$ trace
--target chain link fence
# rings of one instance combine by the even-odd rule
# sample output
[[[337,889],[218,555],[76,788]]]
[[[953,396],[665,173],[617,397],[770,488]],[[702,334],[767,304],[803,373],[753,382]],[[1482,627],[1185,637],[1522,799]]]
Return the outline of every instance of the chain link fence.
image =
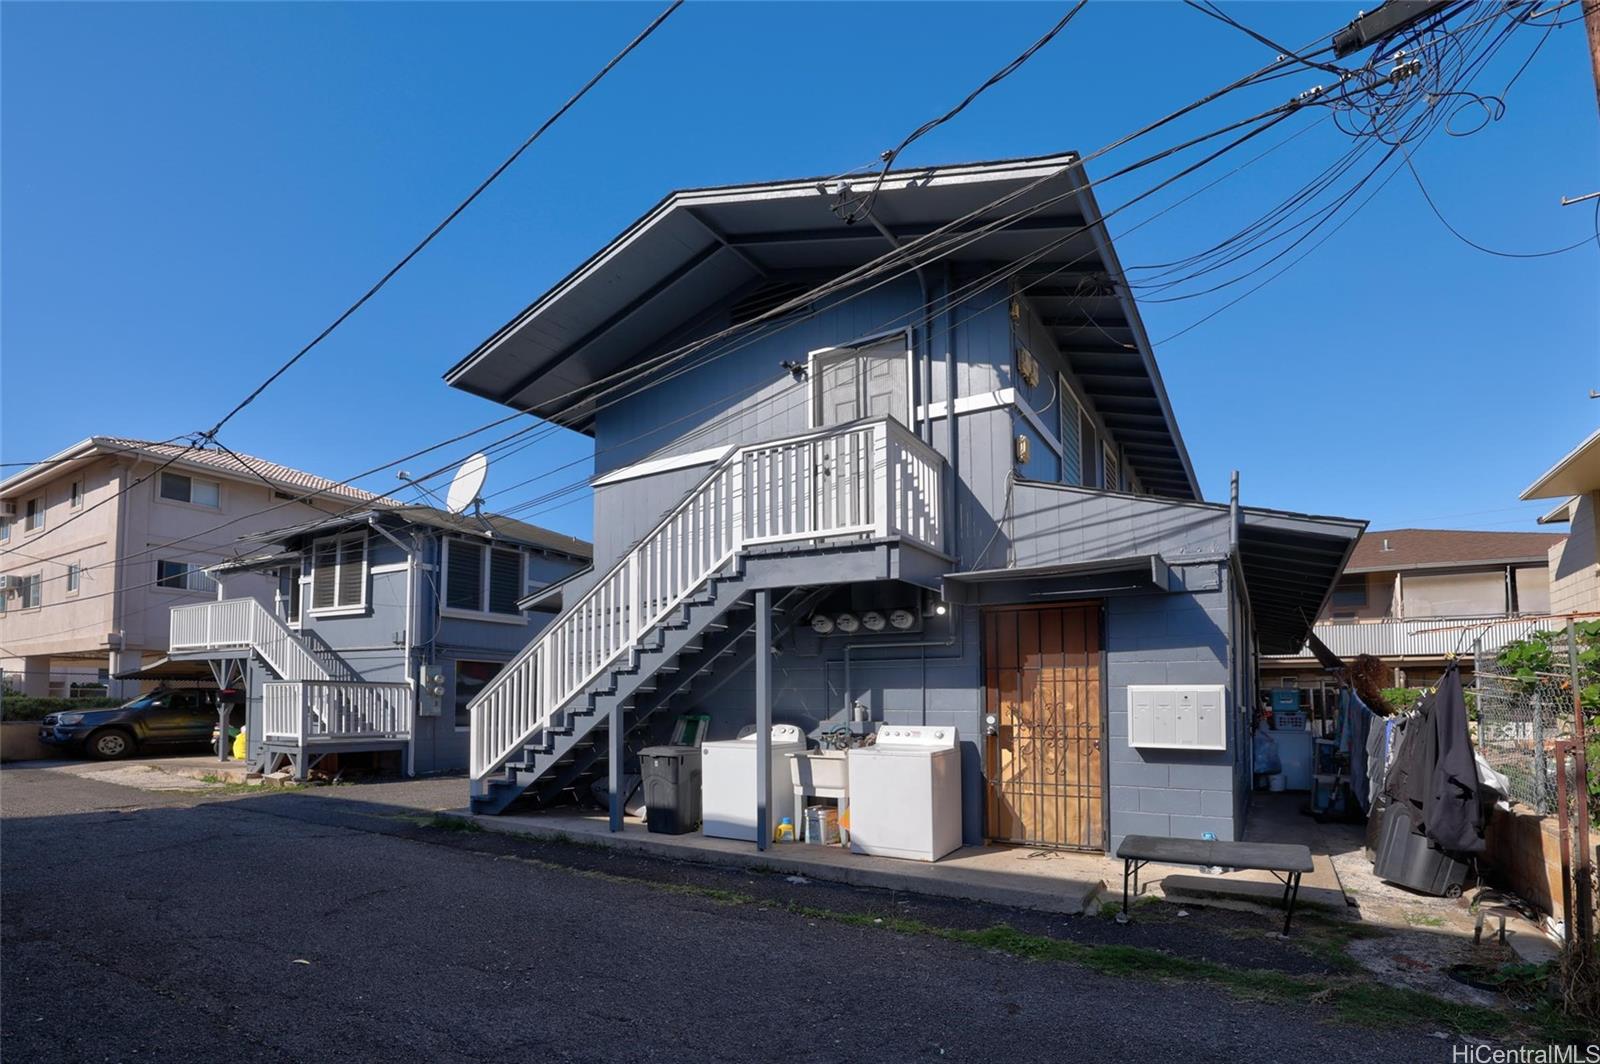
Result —
[[[1510,784],[1512,798],[1543,815],[1555,810],[1557,787],[1554,742],[1574,735],[1574,700],[1565,633],[1551,640],[1551,657],[1546,667],[1535,671],[1502,663],[1499,648],[1473,647],[1476,715],[1476,744],[1485,761],[1503,775]]]

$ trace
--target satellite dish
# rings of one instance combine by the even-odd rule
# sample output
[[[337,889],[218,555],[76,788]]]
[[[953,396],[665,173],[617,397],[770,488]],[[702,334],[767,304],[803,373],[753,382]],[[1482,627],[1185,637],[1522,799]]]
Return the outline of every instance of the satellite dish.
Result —
[[[488,460],[485,454],[479,452],[466,459],[454,477],[447,493],[446,508],[453,514],[462,514],[477,501],[488,471]]]

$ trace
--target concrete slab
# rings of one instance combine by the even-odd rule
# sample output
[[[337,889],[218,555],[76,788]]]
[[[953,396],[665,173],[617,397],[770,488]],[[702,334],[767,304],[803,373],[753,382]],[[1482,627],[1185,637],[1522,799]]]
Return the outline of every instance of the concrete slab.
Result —
[[[665,858],[744,868],[753,868],[864,887],[903,891],[1068,914],[1081,914],[1104,889],[1101,855],[1069,854],[1000,847],[966,847],[936,862],[926,863],[854,854],[842,847],[779,843],[762,852],[751,844],[693,834],[675,836],[649,833],[640,821],[628,821],[621,833],[610,833],[605,816],[557,811],[519,815],[484,816],[463,813],[487,829],[544,838],[557,838],[621,848]]]

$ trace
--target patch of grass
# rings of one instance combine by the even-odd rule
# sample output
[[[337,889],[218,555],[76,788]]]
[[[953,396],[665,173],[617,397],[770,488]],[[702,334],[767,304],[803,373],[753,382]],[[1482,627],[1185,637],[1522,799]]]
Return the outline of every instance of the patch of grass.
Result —
[[[383,818],[404,821],[422,827],[445,831],[464,833],[480,833],[486,830],[475,821],[465,817],[444,813],[422,814],[412,814],[402,813],[385,815]]]
[[[212,794],[241,795],[250,794],[254,795],[263,793],[266,789],[262,786],[240,782],[212,773],[207,773],[198,777],[199,782],[207,784],[212,788],[205,793]]]
[[[1412,926],[1436,928],[1444,926],[1445,922],[1442,917],[1424,913],[1409,912],[1405,914],[1406,923]]]

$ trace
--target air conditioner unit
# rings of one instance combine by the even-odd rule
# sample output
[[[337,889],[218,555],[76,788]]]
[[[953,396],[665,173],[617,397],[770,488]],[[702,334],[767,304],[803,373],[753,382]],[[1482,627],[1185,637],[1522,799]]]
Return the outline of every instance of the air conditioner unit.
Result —
[[[19,511],[16,500],[4,500],[0,502],[0,515],[7,517],[15,517]]]

